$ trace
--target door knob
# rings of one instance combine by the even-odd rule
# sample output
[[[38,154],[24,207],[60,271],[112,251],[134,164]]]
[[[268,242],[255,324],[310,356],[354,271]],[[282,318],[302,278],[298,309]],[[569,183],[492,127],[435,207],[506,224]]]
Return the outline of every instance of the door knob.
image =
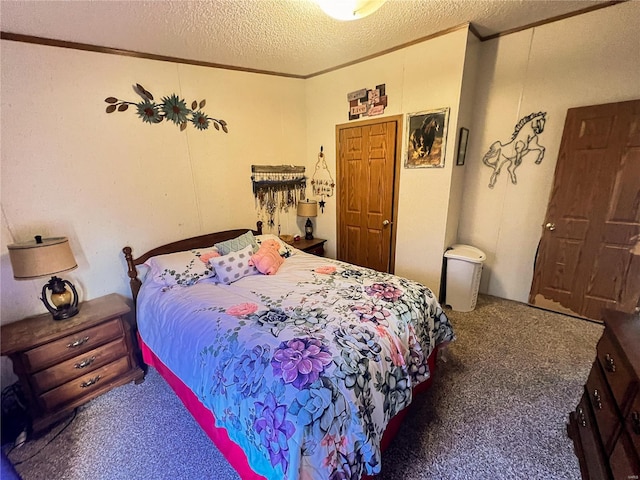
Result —
[[[384,220],[382,223],[382,225],[386,227],[387,226],[390,224],[389,220]]]
[[[551,231],[554,231],[556,228],[555,224],[550,222],[545,225],[545,228]]]

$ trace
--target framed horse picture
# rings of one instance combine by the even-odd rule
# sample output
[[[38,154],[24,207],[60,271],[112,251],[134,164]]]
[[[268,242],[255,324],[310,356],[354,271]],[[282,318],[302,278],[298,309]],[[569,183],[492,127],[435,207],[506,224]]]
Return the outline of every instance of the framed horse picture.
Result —
[[[407,137],[405,168],[421,168],[444,167],[449,110],[449,107],[434,110],[407,114],[407,123],[406,127]]]

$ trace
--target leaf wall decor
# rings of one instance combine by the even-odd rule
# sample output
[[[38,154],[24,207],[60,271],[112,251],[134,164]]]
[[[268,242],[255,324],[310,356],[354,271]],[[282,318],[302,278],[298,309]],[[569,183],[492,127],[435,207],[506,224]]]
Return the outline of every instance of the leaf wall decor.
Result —
[[[142,97],[142,101],[137,103],[119,99],[115,97],[108,97],[104,100],[108,105],[105,113],[112,113],[116,111],[123,112],[128,110],[130,105],[135,107],[137,114],[144,123],[156,124],[165,120],[179,126],[180,131],[184,131],[188,123],[192,123],[197,130],[207,130],[211,124],[216,129],[228,133],[228,127],[226,121],[208,116],[202,109],[206,106],[206,99],[200,101],[194,100],[191,104],[191,108],[187,107],[185,100],[174,94],[163,97],[160,102],[155,102],[152,94],[141,85],[137,83],[134,88],[135,92]]]

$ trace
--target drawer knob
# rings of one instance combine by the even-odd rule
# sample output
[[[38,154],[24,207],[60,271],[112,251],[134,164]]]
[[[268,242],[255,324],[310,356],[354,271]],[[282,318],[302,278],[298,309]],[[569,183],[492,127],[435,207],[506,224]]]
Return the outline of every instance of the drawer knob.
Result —
[[[579,407],[577,411],[581,425],[584,427],[588,426],[587,425],[586,421],[586,417],[584,411],[582,407]]]
[[[594,389],[593,396],[594,401],[596,405],[597,409],[601,410],[602,408],[601,396],[598,390],[596,389]]]
[[[633,432],[637,435],[640,435],[640,412],[636,411],[635,411],[631,413],[632,423],[632,428]]]
[[[100,379],[101,378],[100,375],[95,376],[97,377],[92,378],[85,382],[83,382],[80,384],[81,388],[87,388],[97,383]]]
[[[72,342],[67,345],[68,348],[75,348],[80,346],[84,344],[89,340],[89,336],[85,336],[85,337],[76,340]]]
[[[90,365],[95,361],[96,357],[94,356],[93,356],[92,357],[84,359],[84,360],[80,362],[75,364],[75,368],[78,369],[86,368],[86,367]]]
[[[605,366],[608,371],[612,373],[616,372],[616,368],[615,363],[613,357],[611,357],[611,355],[607,353],[605,357],[606,364]]]

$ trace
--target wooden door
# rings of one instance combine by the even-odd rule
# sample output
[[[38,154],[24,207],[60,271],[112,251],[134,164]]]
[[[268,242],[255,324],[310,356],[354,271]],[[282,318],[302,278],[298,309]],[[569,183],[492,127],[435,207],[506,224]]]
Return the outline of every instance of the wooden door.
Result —
[[[395,221],[397,209],[397,197],[396,193],[399,177],[397,157],[400,151],[401,127],[401,116],[386,118],[382,121],[369,121],[337,127],[337,193],[338,201],[337,224],[338,241],[337,256],[340,260],[385,272],[393,272],[395,240]]]
[[[601,321],[603,307],[631,313],[637,308],[640,297],[640,100],[626,102],[571,109],[568,111],[555,174],[554,183],[542,234],[529,301],[536,306]]]

